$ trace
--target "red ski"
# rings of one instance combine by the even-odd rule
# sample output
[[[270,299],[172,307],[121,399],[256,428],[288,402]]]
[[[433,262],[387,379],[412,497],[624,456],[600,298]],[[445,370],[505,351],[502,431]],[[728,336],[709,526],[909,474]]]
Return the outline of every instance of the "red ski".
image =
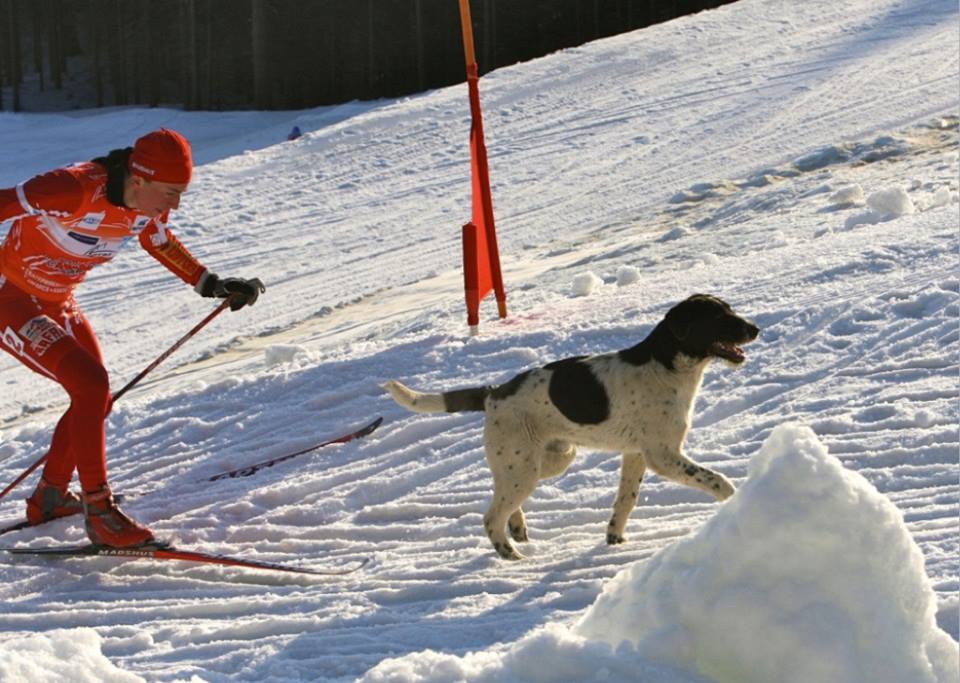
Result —
[[[324,576],[338,576],[350,574],[360,569],[370,561],[368,557],[351,564],[336,568],[318,569],[241,558],[199,551],[186,550],[164,545],[149,545],[130,548],[119,548],[97,545],[82,545],[32,548],[26,547],[7,547],[0,550],[19,555],[33,555],[47,557],[80,557],[103,556],[136,559],[169,560],[214,564],[245,568]]]
[[[368,435],[375,431],[383,421],[383,417],[377,417],[372,422],[349,433],[317,444],[297,452],[281,456],[209,477],[206,481],[217,481],[223,479],[251,476],[260,470],[318,449],[335,444],[346,443]]]

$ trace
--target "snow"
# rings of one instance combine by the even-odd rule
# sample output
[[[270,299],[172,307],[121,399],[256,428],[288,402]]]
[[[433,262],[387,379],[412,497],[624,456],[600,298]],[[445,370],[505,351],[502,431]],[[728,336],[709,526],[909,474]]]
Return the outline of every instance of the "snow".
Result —
[[[749,464],[748,478],[736,496],[697,531],[655,555],[649,562],[632,564],[610,580],[580,620],[567,628],[554,624],[538,628],[502,655],[489,652],[471,653],[464,658],[418,653],[380,663],[362,681],[536,681],[543,683],[576,680],[711,680],[720,683],[808,683],[884,683],[953,681],[960,677],[956,643],[935,624],[936,596],[925,573],[922,554],[904,523],[902,513],[862,476],[848,470],[830,454],[809,427],[788,424],[777,426]],[[542,667],[547,660],[563,665]]]
[[[776,427],[749,466],[748,477],[737,496],[691,536],[666,549],[644,566],[634,565],[614,578],[576,626],[577,633],[615,645],[627,641],[651,658],[695,665],[698,672],[718,681],[763,681],[840,683],[957,680],[960,670],[953,641],[935,625],[936,597],[924,570],[922,553],[910,535],[899,510],[860,475],[844,469],[839,459],[830,455],[810,428],[787,424]],[[756,634],[764,634],[764,647],[757,648]]]
[[[73,629],[54,629],[46,633],[25,637],[16,637],[6,640],[0,650],[0,681],[42,681],[66,683],[138,683],[143,678],[114,666],[101,650],[102,639],[93,628],[77,628]]]
[[[307,349],[303,346],[287,344],[276,344],[266,348],[264,354],[264,358],[266,366],[273,366],[291,363],[299,356],[308,354]]]
[[[855,204],[862,204],[865,200],[863,189],[859,184],[854,183],[837,189],[830,197],[831,203],[836,205]]]
[[[895,218],[915,212],[915,207],[910,197],[905,189],[901,187],[893,187],[876,191],[867,197],[866,202],[868,207],[874,212],[885,218]]]
[[[619,287],[627,286],[638,282],[642,276],[641,271],[636,267],[624,265],[618,268],[616,272],[616,282]]]
[[[587,272],[576,276],[573,280],[571,287],[571,295],[575,297],[588,296],[592,294],[604,285],[604,280],[592,272]]]
[[[469,217],[468,109],[462,85],[407,98],[296,112],[191,113],[159,109],[119,109],[61,114],[0,115],[3,186],[69,161],[92,157],[161,125],[176,128],[194,140],[199,168],[172,225],[188,247],[221,276],[260,277],[268,288],[254,307],[220,316],[115,405],[108,424],[110,474],[129,514],[186,547],[319,567],[373,557],[362,571],[342,578],[297,577],[219,567],[100,558],[56,561],[5,557],[0,565],[0,679],[195,681],[645,681],[679,683],[749,680],[955,681],[958,649],[958,316],[958,90],[960,27],[956,3],[941,0],[745,1],[493,72],[480,82],[509,317],[498,322],[492,301],[484,301],[479,337],[470,337],[463,304],[459,227]],[[479,415],[418,415],[397,407],[379,388],[389,378],[429,390],[497,383],[550,360],[632,346],[679,300],[697,291],[720,295],[763,328],[743,368],[711,367],[695,407],[687,452],[734,480],[740,491],[723,505],[651,474],[620,546],[606,546],[604,533],[618,478],[619,454],[583,449],[566,476],[541,483],[525,510],[532,535],[521,563],[499,561],[481,529],[490,491]],[[100,337],[114,387],[123,385],[213,308],[133,247],[94,272],[77,296]],[[0,364],[0,481],[9,482],[42,454],[64,405],[62,391],[4,356]],[[318,451],[240,479],[208,482],[214,474],[306,448],[381,414],[385,424],[364,440]],[[68,519],[3,539],[27,546],[83,542],[82,524]],[[17,519],[34,478],[0,503],[4,519]],[[300,140],[284,141],[293,124],[305,131]]]

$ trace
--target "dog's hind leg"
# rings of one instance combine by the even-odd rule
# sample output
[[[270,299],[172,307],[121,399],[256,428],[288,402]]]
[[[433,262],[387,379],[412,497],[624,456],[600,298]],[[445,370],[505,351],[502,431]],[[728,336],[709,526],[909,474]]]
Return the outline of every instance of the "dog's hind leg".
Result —
[[[508,529],[512,538],[518,542],[527,542],[529,537],[524,514],[522,508],[517,508],[509,518],[508,523]]]
[[[539,460],[540,464],[538,475],[539,480],[560,476],[565,472],[576,456],[577,451],[575,445],[562,441],[551,441],[546,447],[542,449]],[[520,542],[527,542],[529,538],[523,510],[519,507],[509,518],[508,527],[513,540]]]
[[[711,495],[719,501],[729,498],[735,491],[734,486],[724,475],[698,464],[679,451],[664,450],[659,453],[647,455],[649,464],[658,474],[673,481],[699,489]]]
[[[505,529],[509,521],[517,523],[517,527],[511,524],[511,534],[518,540],[525,540],[527,532],[521,509],[522,502],[534,491],[536,484],[536,477],[529,477],[522,480],[494,477],[494,494],[490,507],[484,517],[484,525],[486,532],[498,554],[505,559],[518,560],[523,558],[506,536]]]
[[[640,487],[646,468],[646,462],[643,454],[638,452],[623,453],[622,460],[621,475],[617,497],[614,504],[613,513],[607,528],[607,543],[612,545],[625,542],[624,531],[629,515],[637,503]]]
[[[577,452],[576,448],[573,444],[563,441],[551,441],[542,449],[539,460],[540,464],[538,475],[539,480],[560,476],[565,472],[575,457]],[[509,518],[508,528],[513,539],[518,542],[527,542],[529,538],[528,532],[522,508],[518,508]]]
[[[510,533],[515,540],[527,540],[527,530],[521,507],[523,503],[535,489],[538,479],[540,454],[536,452],[537,447],[529,432],[511,420],[492,420],[488,417],[485,426],[485,448],[494,483],[493,499],[484,519],[485,530],[498,554],[507,559],[515,560],[523,558],[507,537],[506,530],[509,521]]]

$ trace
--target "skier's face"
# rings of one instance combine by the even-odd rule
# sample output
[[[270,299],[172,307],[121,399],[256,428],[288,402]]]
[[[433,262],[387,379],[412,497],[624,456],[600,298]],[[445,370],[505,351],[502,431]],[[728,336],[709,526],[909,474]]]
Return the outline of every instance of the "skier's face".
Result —
[[[152,218],[179,207],[181,196],[187,189],[187,184],[178,184],[150,181],[137,176],[133,176],[134,181],[130,198],[127,203],[130,208],[134,208],[147,216]]]

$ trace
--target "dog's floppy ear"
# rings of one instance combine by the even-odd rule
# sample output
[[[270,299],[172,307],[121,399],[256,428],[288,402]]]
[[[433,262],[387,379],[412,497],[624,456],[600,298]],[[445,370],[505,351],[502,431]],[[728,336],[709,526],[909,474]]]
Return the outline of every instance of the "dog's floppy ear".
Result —
[[[693,331],[694,327],[704,314],[705,305],[715,306],[724,303],[712,296],[703,294],[694,294],[671,308],[665,316],[665,320],[668,329],[675,338],[680,341],[686,341]]]
[[[684,341],[689,336],[692,326],[690,321],[686,321],[672,320],[668,319],[667,324],[668,328],[673,336],[680,341]]]
[[[693,323],[693,320],[682,303],[673,307],[667,314],[665,318],[666,325],[673,336],[678,340],[683,341],[690,335]]]

